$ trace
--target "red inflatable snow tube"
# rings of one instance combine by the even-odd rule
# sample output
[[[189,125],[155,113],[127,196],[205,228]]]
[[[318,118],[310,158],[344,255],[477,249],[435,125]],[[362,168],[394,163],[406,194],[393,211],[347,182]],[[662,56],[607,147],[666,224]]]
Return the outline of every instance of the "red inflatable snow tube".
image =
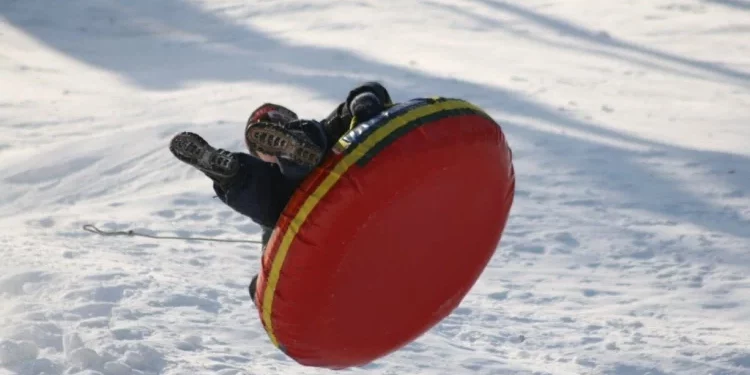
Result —
[[[255,297],[262,322],[272,343],[301,365],[339,369],[364,365],[395,351],[419,337],[451,313],[467,294],[483,271],[498,246],[514,197],[515,179],[510,150],[500,127],[482,110],[463,100],[437,98],[416,100],[397,105],[345,135],[324,162],[298,189],[279,220],[265,251]]]

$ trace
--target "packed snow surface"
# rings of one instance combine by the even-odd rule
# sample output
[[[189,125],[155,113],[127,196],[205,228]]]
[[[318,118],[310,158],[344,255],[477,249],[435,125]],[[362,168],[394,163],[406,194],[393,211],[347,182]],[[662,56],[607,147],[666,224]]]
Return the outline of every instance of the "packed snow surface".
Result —
[[[80,229],[88,223],[105,230],[136,230],[147,234],[257,240],[261,229],[214,198],[209,179],[170,156],[167,146],[174,133],[189,129],[218,147],[243,151],[242,130],[250,111],[264,102],[284,103],[304,117],[322,118],[357,84],[370,79],[385,83],[395,100],[437,95],[462,98],[481,106],[500,122],[514,152],[518,189],[508,225],[495,257],[460,307],[426,334],[395,353],[345,374],[488,374],[750,375],[750,2],[746,0],[560,1],[522,0],[337,1],[141,0],[2,0],[0,10],[0,374],[222,374],[330,374],[328,370],[301,367],[271,345],[245,289],[259,266],[260,248],[252,244],[98,236]]]

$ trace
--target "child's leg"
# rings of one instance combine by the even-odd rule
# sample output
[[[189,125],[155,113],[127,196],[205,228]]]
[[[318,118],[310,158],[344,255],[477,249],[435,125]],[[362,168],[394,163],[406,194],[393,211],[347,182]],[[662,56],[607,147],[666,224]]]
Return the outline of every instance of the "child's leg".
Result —
[[[236,211],[250,218],[261,226],[274,227],[277,220],[297,186],[298,182],[284,176],[278,166],[264,162],[247,154],[230,152],[222,149],[216,149],[198,135],[193,133],[181,133],[174,137],[170,145],[170,150],[180,160],[200,170],[214,181],[213,186],[216,193],[222,201]]]
[[[239,170],[236,176],[227,183],[221,184],[214,181],[214,190],[219,198],[226,204],[239,213],[249,217],[255,222],[263,227],[273,228],[285,207],[298,185],[298,181],[287,178],[276,165],[264,162],[252,156],[242,153],[232,153],[239,164]]]
[[[172,138],[169,148],[173,155],[180,160],[194,167],[202,172],[215,181],[224,181],[233,178],[237,173],[239,169],[239,164],[230,152],[221,149],[217,149],[213,147],[201,137],[195,133],[183,132]]]
[[[246,141],[249,151],[263,160],[278,164],[283,175],[293,180],[301,180],[321,162],[330,147],[323,125],[317,121],[307,120],[298,120],[287,123],[260,122],[249,125],[246,129]]]

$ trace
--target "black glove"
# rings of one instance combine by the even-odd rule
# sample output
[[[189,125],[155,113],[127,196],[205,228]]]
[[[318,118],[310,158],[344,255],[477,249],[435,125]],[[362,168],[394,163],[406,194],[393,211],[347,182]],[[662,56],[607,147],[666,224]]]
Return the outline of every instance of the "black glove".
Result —
[[[348,103],[348,107],[352,115],[356,118],[357,122],[365,122],[371,119],[383,111],[384,107],[383,103],[378,98],[373,92],[365,92],[356,96]]]
[[[379,114],[386,108],[386,106],[392,104],[389,93],[382,85],[376,82],[368,82],[356,88],[349,93],[345,103],[346,108],[352,116],[356,118],[356,122],[359,123],[367,121]]]

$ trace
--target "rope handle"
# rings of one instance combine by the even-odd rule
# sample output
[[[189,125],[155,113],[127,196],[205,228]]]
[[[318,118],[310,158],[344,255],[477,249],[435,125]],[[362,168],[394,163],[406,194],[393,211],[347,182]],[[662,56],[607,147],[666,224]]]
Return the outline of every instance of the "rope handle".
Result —
[[[137,232],[133,230],[119,231],[108,231],[102,230],[91,224],[84,224],[82,229],[89,232],[103,236],[125,236],[132,237],[136,236],[157,239],[191,240],[196,241],[226,242],[231,243],[243,243],[262,244],[262,241],[258,240],[221,239],[220,238],[198,237],[168,236],[163,236],[151,235]]]

